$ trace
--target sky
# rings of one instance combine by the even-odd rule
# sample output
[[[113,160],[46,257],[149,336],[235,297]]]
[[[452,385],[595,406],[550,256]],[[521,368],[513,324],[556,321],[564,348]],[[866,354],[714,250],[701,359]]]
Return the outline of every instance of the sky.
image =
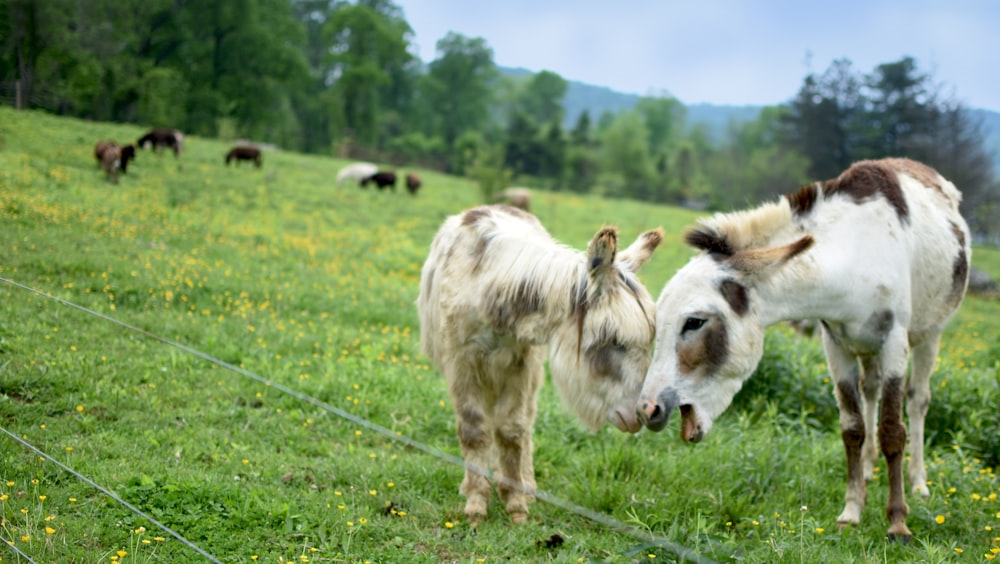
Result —
[[[472,38],[481,36],[493,50],[496,65],[554,72],[565,78],[632,94],[675,97],[684,104],[769,105],[784,103],[794,97],[808,73],[822,74],[834,60],[847,58],[856,72],[870,74],[879,64],[896,62],[908,55],[916,60],[919,71],[930,74],[945,94],[970,107],[1000,111],[1000,1],[990,0],[796,0],[395,0],[412,28],[418,56],[427,63],[437,57],[435,43],[450,31]]]

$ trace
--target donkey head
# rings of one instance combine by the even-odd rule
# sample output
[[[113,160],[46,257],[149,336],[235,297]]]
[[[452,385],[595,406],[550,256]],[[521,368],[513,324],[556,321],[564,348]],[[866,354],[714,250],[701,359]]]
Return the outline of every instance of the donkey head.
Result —
[[[635,275],[662,241],[663,231],[659,228],[641,234],[634,243],[622,252],[617,252],[617,228],[605,227],[598,231],[588,246],[586,268],[575,288],[571,299],[572,313],[558,330],[550,346],[550,371],[564,404],[570,407],[588,427],[595,430],[608,420],[625,432],[637,432],[641,427],[634,407],[650,362],[655,326],[655,302]]]
[[[637,410],[638,416],[648,429],[658,432],[664,428],[673,409],[679,407],[682,419],[681,436],[684,441],[700,441],[710,429],[714,420],[724,411],[758,364],[763,352],[764,328],[759,321],[754,298],[754,288],[792,257],[808,249],[814,241],[809,234],[786,246],[735,250],[731,241],[714,229],[703,224],[686,234],[686,242],[706,252],[694,258],[671,279],[662,292],[657,305],[656,350],[643,387]]]

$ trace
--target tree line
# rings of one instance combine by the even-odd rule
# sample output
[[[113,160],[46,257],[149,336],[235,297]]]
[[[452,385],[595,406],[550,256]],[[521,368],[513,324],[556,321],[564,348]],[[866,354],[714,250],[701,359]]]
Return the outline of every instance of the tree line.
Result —
[[[90,119],[177,128],[192,134],[229,139],[240,137],[277,144],[284,149],[435,168],[476,178],[486,192],[509,181],[540,187],[722,210],[758,203],[812,180],[832,178],[855,160],[905,155],[936,167],[965,193],[963,211],[978,235],[996,239],[1000,226],[1000,190],[980,124],[911,58],[881,64],[868,73],[856,71],[849,60],[836,61],[822,73],[809,73],[786,105],[765,108],[755,121],[731,125],[724,139],[714,141],[704,125],[687,123],[685,105],[669,95],[642,97],[633,109],[594,116],[585,111],[567,123],[563,104],[568,82],[548,70],[518,78],[500,74],[487,41],[452,32],[437,40],[434,57],[426,65],[415,55],[414,34],[401,9],[390,0],[0,0],[0,95],[7,103]]]

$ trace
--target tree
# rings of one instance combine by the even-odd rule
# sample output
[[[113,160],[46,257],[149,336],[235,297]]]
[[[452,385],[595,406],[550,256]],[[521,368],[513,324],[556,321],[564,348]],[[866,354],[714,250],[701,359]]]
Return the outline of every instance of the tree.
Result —
[[[0,4],[0,22],[3,26],[1,35],[3,48],[0,53],[0,78],[14,87],[9,89],[16,94],[22,108],[43,106],[51,110],[57,109],[51,94],[60,77],[52,77],[42,69],[39,77],[41,63],[54,55],[52,47],[66,45],[69,40],[69,22],[73,4],[66,0],[55,0],[51,2],[37,2],[33,0],[8,0]]]
[[[334,101],[341,106],[335,110],[335,127],[339,126],[341,136],[360,141],[364,145],[371,147],[378,145],[380,112],[385,108],[399,108],[404,104],[399,98],[410,78],[408,70],[414,58],[408,51],[411,29],[402,17],[399,8],[386,0],[367,0],[355,4],[339,3],[324,28],[329,46],[328,65],[325,78],[336,94]]]
[[[562,121],[560,117],[555,117],[541,133],[539,141],[541,152],[538,172],[540,176],[554,180],[557,188],[561,183],[566,162],[567,144],[562,126]]]
[[[789,106],[790,111],[782,118],[786,126],[783,132],[783,142],[787,147],[799,150],[811,160],[809,174],[814,178],[831,178],[848,167],[856,158],[859,138],[863,137],[864,116],[864,99],[861,92],[862,79],[853,72],[850,60],[841,59],[833,62],[822,76],[810,74],[804,79],[802,87]]]
[[[483,38],[469,38],[451,31],[436,44],[438,57],[429,64],[427,80],[422,83],[422,93],[426,100],[426,106],[439,117],[439,122],[435,124],[437,131],[450,147],[462,132],[469,130],[484,129],[491,119],[492,85],[499,75],[493,60],[493,51]]]
[[[570,141],[573,146],[589,146],[591,143],[591,118],[588,110],[584,110],[579,115],[570,135]]]
[[[780,141],[784,115],[788,112],[788,108],[771,107],[763,109],[756,121],[730,127],[729,141],[706,160],[706,174],[712,178],[711,206],[718,209],[730,209],[756,205],[792,191],[809,180],[808,168],[809,160],[801,154],[783,145]]]
[[[953,101],[941,103],[927,148],[927,160],[944,176],[953,182],[963,193],[961,210],[973,233],[995,240],[1000,231],[1000,187],[995,176],[993,160],[987,151],[981,120],[976,120],[963,104]]]
[[[636,109],[642,117],[649,134],[649,145],[651,154],[669,154],[674,150],[682,137],[684,131],[686,109],[676,98],[658,97],[643,97],[636,103]]]
[[[617,197],[626,197],[649,201],[652,192],[651,179],[653,175],[653,169],[650,161],[648,140],[649,134],[640,114],[636,110],[624,112],[615,117],[608,126],[600,135],[601,149],[600,158],[602,177],[606,195]]]
[[[504,148],[504,165],[513,171],[514,175],[539,175],[541,168],[541,149],[538,141],[540,132],[536,124],[525,112],[515,112],[508,123]]]
[[[873,158],[889,155],[906,155],[922,161],[927,159],[927,151],[938,111],[932,84],[929,75],[919,73],[915,60],[906,56],[900,61],[878,65],[873,73],[866,78],[868,104],[866,113],[870,134],[864,139],[863,152],[858,157]]]
[[[524,85],[519,94],[516,105],[517,109],[533,119],[536,124],[543,124],[562,120],[564,110],[563,102],[568,86],[567,82],[559,75],[550,71],[542,71],[533,75]]]
[[[934,84],[931,75],[920,72],[913,58],[905,57],[899,61],[878,65],[872,73],[862,79],[850,70],[850,61],[837,61],[820,79],[809,74],[784,119],[783,140],[786,148],[800,152],[812,162],[809,171],[811,178],[833,178],[857,160],[890,157],[908,157],[930,165],[953,181],[964,194],[962,210],[974,230],[983,235],[996,224],[998,188],[990,157],[986,152],[984,138],[979,126],[961,104],[939,98],[940,87]]]

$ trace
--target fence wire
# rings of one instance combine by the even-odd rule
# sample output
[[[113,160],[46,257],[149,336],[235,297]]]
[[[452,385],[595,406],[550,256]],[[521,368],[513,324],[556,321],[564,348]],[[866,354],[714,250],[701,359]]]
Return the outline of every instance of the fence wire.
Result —
[[[86,483],[148,521],[210,561],[221,564],[220,561],[172,529],[157,520],[147,513],[133,505],[114,493],[59,461],[53,458],[41,450],[12,432],[0,426],[0,431],[29,450],[43,458],[45,462],[53,464],[81,481]]]
[[[0,276],[0,281],[17,288],[79,311],[199,358],[300,400],[381,435],[443,461],[482,475],[494,481],[533,495],[539,500],[631,537],[643,543],[629,551],[659,548],[671,553],[683,560],[699,563],[709,563],[713,562],[690,549],[661,536],[655,535],[607,515],[559,498],[540,489],[528,490],[521,484],[494,474],[487,469],[471,464],[460,458],[395,432],[385,427],[289,387],[227,362],[184,344],[153,333],[144,329],[10,279]],[[58,465],[113,497],[109,492],[63,465]],[[37,449],[1,428],[8,435],[31,449]],[[210,560],[214,558],[194,547]],[[131,508],[124,500],[115,499]]]

